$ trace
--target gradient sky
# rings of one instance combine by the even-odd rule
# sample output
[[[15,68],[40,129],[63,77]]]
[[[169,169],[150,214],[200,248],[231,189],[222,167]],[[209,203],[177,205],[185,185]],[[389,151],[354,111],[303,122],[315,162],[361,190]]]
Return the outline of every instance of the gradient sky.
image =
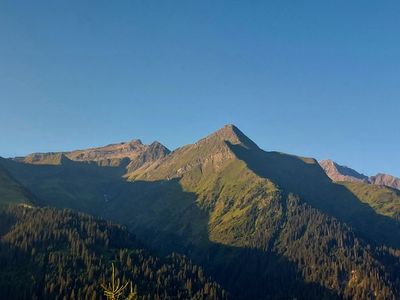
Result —
[[[10,1],[0,1],[0,155],[6,157],[26,154],[31,152],[69,150],[139,138],[146,143],[158,140],[170,148],[193,142],[227,123],[233,123],[265,150],[275,150],[324,159],[330,158],[370,175],[380,171],[400,176],[400,1],[108,1]]]

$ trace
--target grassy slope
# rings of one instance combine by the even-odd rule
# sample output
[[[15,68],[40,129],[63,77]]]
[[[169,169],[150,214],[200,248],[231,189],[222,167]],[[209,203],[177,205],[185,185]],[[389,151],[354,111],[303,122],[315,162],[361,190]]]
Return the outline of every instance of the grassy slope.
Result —
[[[341,182],[341,184],[347,188],[363,202],[367,204],[373,208],[377,213],[387,216],[391,217],[397,220],[400,220],[400,191],[389,187],[362,183]]]
[[[11,176],[5,169],[0,166],[0,208],[10,204],[32,204],[34,198],[24,187],[11,177]]]

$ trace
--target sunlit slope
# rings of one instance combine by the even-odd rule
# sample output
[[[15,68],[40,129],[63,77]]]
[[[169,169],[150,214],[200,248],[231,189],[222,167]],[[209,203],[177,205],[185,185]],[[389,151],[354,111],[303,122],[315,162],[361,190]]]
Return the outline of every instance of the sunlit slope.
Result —
[[[344,185],[347,188],[359,199],[370,206],[378,213],[383,215],[388,216],[400,221],[400,191],[386,186],[374,185],[365,183],[341,182],[340,184]]]

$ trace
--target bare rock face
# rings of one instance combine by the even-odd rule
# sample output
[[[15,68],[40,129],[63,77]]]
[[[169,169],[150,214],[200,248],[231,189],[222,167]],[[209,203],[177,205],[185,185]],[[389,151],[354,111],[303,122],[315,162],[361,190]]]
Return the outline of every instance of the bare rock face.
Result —
[[[387,174],[378,173],[378,174],[369,178],[370,182],[377,185],[382,185],[394,188],[400,190],[400,178],[395,177]]]
[[[349,182],[361,182],[373,184],[378,185],[386,186],[400,190],[400,178],[395,177],[391,175],[380,173],[374,176],[369,177],[354,170],[348,167],[340,165],[331,160],[323,160],[319,162],[320,165],[331,180],[338,182],[342,181]]]
[[[325,173],[334,181],[338,181],[359,182],[367,182],[369,181],[368,177],[348,167],[340,165],[331,160],[323,160],[319,162],[320,166],[324,169]]]

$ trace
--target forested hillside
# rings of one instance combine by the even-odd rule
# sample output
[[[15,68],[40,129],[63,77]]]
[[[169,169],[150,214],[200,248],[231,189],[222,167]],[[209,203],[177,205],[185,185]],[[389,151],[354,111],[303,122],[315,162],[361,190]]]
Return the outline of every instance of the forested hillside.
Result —
[[[373,193],[353,190],[348,186],[331,182],[315,159],[262,150],[234,126],[229,125],[193,144],[185,146],[155,160],[129,169],[129,164],[104,166],[96,163],[71,161],[55,165],[28,164],[9,160],[0,162],[13,176],[38,196],[45,205],[84,211],[126,225],[149,247],[164,256],[174,252],[185,254],[204,269],[205,277],[212,276],[235,299],[398,299],[400,288],[400,269],[399,265],[400,227],[395,214],[390,214],[390,207],[397,207],[397,193]]]
[[[124,227],[96,219],[87,215],[47,208],[12,207],[0,213],[0,294],[2,299],[104,299],[100,284],[108,282],[111,275],[111,263],[114,262],[117,269],[117,277],[124,282],[131,281],[139,299],[223,299],[227,298],[223,289],[205,275],[202,269],[183,256],[174,254],[162,259],[154,256],[139,243]]]

